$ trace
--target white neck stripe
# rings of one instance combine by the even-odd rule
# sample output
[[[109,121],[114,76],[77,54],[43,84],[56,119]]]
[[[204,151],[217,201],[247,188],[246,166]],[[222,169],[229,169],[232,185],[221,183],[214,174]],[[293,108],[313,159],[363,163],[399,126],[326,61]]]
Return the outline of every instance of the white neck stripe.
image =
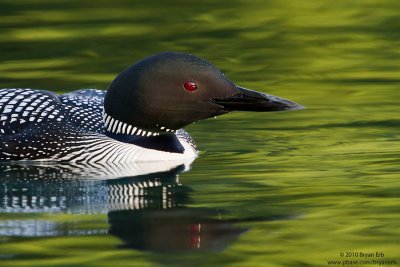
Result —
[[[113,133],[118,134],[118,133],[131,135],[146,136],[156,136],[160,135],[160,133],[147,131],[126,123],[118,120],[103,112],[103,119],[104,125],[107,131]],[[169,129],[165,128],[167,127],[161,126],[159,131],[166,132],[176,132],[173,130]]]

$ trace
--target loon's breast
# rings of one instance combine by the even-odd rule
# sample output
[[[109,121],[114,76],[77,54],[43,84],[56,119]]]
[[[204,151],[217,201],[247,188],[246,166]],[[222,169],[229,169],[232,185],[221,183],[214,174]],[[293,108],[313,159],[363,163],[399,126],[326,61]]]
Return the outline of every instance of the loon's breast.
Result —
[[[197,156],[197,150],[188,134],[182,130],[177,131],[176,135],[170,134],[166,137],[153,139],[146,137],[127,138],[122,135],[109,136],[106,132],[103,120],[103,107],[105,91],[92,89],[79,90],[68,94],[58,95],[47,91],[27,89],[0,89],[0,160],[48,160],[96,162],[118,162],[141,161],[176,160]]]

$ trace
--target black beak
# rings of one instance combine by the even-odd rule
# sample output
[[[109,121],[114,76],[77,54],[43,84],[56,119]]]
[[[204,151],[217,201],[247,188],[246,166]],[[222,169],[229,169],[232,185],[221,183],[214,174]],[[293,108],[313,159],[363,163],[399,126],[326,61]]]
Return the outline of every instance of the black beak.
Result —
[[[297,110],[304,109],[303,106],[291,101],[275,96],[251,90],[247,89],[237,86],[237,92],[232,96],[226,98],[220,99],[212,99],[211,101],[216,104],[222,106],[224,110],[229,111],[254,111],[263,112],[280,111]]]

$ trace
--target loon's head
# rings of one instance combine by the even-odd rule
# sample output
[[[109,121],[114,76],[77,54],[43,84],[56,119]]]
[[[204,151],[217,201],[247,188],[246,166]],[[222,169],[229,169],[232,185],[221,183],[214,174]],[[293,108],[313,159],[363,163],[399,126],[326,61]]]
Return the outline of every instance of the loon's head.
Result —
[[[189,54],[172,52],[164,52],[146,58],[129,67],[119,74],[111,84],[106,95],[104,105],[104,113],[105,125],[109,132],[142,135],[155,135],[167,131],[174,131],[194,122],[226,113],[236,110],[247,111],[278,111],[302,109],[301,105],[278,97],[250,90],[237,86],[225,76],[221,71],[205,60]]]

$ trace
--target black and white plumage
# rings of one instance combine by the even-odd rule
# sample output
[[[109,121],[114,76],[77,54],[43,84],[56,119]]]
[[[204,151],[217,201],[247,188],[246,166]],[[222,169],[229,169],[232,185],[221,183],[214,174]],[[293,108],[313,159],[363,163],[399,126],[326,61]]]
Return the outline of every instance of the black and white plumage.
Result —
[[[273,111],[294,110],[304,108],[293,102],[274,96],[242,88],[236,85],[215,67],[208,62],[192,55],[181,53],[165,52],[148,57],[129,67],[117,76],[106,91],[91,89],[81,90],[66,94],[58,95],[47,91],[27,89],[0,89],[0,160],[48,160],[78,162],[121,162],[177,160],[192,159],[197,156],[197,149],[189,135],[180,128],[196,121],[227,113],[234,110],[249,111]]]
[[[183,130],[177,131],[176,136],[179,141],[185,142],[185,153],[175,153],[143,147],[130,143],[118,141],[106,135],[105,126],[103,119],[103,106],[105,91],[93,89],[81,90],[59,96],[48,91],[27,89],[0,89],[0,160],[51,160],[77,162],[116,162],[149,161],[160,159],[178,160],[184,158],[195,157],[197,149],[190,138]]]

